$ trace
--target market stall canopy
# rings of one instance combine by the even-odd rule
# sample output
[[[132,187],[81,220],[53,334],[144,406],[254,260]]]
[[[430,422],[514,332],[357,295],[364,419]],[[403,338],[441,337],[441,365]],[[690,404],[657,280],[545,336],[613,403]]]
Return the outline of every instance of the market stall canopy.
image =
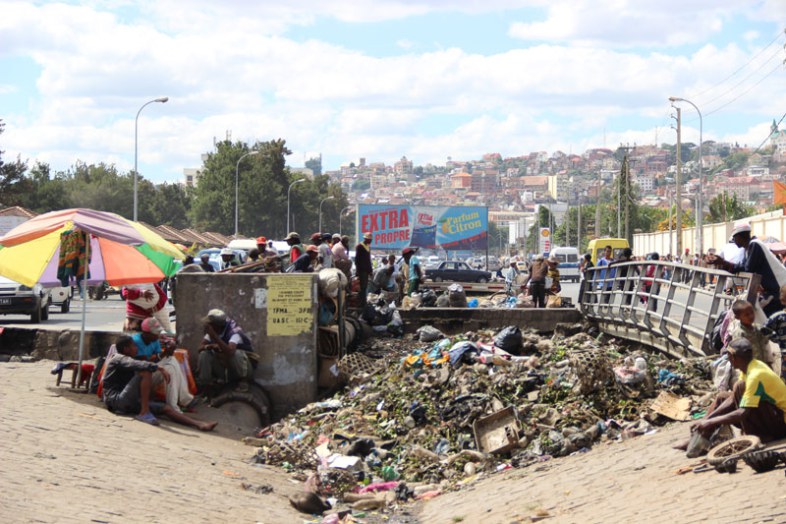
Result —
[[[40,215],[18,226],[0,238],[0,274],[29,286],[39,283],[45,286],[63,286],[62,277],[58,278],[58,270],[63,261],[60,255],[62,236],[71,230],[90,234],[90,256],[88,284],[106,281],[112,285],[121,285],[159,281],[173,274],[177,268],[174,260],[182,260],[184,256],[182,252],[148,228],[111,213],[86,209],[68,209]]]

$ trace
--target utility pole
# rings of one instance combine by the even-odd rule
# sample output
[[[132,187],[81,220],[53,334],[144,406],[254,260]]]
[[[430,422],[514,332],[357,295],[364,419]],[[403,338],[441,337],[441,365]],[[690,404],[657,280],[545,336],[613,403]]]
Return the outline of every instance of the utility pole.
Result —
[[[630,166],[627,155],[624,157],[625,173],[625,204],[624,211],[625,233],[625,238],[629,240],[631,239],[630,234]]]
[[[595,230],[594,234],[595,238],[601,238],[601,216],[600,201],[601,203],[600,194],[600,173],[597,185],[597,189],[595,211]]]
[[[579,199],[577,211],[577,248],[581,253],[582,246],[581,248],[582,240],[582,232],[581,213],[582,209],[581,202],[581,196],[579,196]]]
[[[676,211],[676,256],[682,258],[682,210],[681,187],[681,109],[675,106],[676,112],[676,120],[677,124],[676,131],[677,135],[676,154],[676,193],[675,197]]]

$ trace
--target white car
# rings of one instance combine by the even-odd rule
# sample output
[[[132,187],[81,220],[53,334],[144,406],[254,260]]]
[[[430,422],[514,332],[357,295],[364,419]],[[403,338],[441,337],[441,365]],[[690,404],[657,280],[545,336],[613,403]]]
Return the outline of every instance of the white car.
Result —
[[[36,283],[32,288],[19,283],[10,279],[0,276],[0,314],[26,314],[30,315],[32,323],[39,323],[43,320],[47,320],[49,315],[48,307],[50,302],[49,291]]]

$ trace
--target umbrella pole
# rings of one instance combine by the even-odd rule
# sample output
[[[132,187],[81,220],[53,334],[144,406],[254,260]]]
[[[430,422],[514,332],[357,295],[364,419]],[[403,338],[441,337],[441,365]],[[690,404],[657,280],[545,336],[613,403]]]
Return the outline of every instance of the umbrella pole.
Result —
[[[82,365],[84,353],[84,342],[86,322],[86,306],[89,295],[87,288],[87,276],[89,273],[89,261],[90,239],[90,234],[85,232],[86,238],[85,261],[82,286],[82,312],[81,327],[79,341],[77,380],[77,385],[81,384],[82,378]]]

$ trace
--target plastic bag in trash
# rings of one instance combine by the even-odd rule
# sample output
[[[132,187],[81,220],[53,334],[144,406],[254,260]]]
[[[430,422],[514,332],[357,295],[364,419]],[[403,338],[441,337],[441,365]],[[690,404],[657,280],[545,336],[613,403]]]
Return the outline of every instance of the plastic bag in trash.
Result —
[[[444,334],[438,329],[432,326],[426,325],[419,328],[416,332],[420,341],[423,342],[431,342],[435,341],[444,337]]]
[[[472,363],[476,356],[480,354],[480,349],[475,343],[468,341],[462,341],[453,345],[449,352],[450,366],[457,367],[464,363]]]
[[[507,326],[498,332],[494,339],[494,345],[513,355],[520,355],[522,348],[522,332],[518,326]]]
[[[432,307],[436,306],[437,301],[437,297],[435,292],[431,289],[426,288],[422,290],[420,294],[421,306],[426,307]]]

